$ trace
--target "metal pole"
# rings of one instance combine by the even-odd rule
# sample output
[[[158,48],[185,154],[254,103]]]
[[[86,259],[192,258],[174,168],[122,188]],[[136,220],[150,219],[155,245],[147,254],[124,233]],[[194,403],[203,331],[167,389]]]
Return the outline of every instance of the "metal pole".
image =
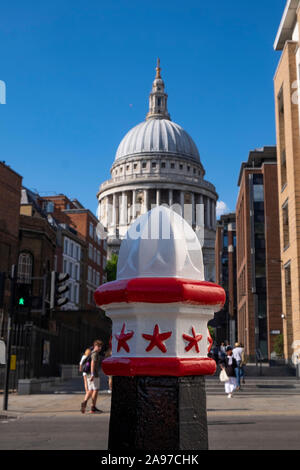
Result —
[[[10,367],[11,349],[11,333],[14,315],[15,293],[16,271],[16,267],[17,266],[13,265],[11,275],[11,281],[10,304],[10,309],[8,321],[7,345],[6,358],[5,382],[4,385],[3,409],[4,410],[8,410],[8,404],[9,382]]]

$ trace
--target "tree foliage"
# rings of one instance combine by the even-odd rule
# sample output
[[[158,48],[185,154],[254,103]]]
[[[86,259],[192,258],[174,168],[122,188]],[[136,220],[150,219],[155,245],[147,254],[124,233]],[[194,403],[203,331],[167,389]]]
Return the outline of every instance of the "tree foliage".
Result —
[[[111,259],[107,261],[106,267],[105,270],[107,278],[107,281],[110,282],[116,280],[117,274],[117,267],[118,257],[116,254],[112,254]]]
[[[214,328],[208,325],[208,327],[212,340],[215,341],[215,333]]]
[[[276,338],[274,342],[274,351],[276,352],[277,356],[283,356],[284,349],[284,345],[283,334],[279,334]]]

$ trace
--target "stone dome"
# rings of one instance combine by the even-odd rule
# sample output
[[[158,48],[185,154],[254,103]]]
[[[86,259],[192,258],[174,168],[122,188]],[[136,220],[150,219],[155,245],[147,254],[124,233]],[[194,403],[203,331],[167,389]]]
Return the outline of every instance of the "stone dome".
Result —
[[[116,152],[115,161],[130,156],[153,153],[159,153],[164,154],[168,153],[189,158],[200,163],[200,158],[198,150],[193,140],[185,130],[179,125],[167,119],[159,119],[153,118],[140,123],[129,131],[122,140]]]

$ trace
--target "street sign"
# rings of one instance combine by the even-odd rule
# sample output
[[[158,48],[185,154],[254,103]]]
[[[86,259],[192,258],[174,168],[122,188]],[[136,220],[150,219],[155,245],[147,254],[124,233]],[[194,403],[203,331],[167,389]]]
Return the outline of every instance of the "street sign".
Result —
[[[6,365],[6,346],[4,341],[2,340],[0,340],[0,364],[4,365],[5,363]]]

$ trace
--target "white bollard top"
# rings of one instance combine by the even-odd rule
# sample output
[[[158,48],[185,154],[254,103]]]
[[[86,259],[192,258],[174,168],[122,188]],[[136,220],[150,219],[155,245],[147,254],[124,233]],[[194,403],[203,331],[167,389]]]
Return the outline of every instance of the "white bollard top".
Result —
[[[165,277],[190,279],[204,281],[204,271],[202,251],[200,243],[195,233],[190,225],[179,215],[165,206],[159,206],[139,217],[130,227],[125,238],[122,242],[119,254],[117,270],[117,280],[126,279],[152,277]]]

